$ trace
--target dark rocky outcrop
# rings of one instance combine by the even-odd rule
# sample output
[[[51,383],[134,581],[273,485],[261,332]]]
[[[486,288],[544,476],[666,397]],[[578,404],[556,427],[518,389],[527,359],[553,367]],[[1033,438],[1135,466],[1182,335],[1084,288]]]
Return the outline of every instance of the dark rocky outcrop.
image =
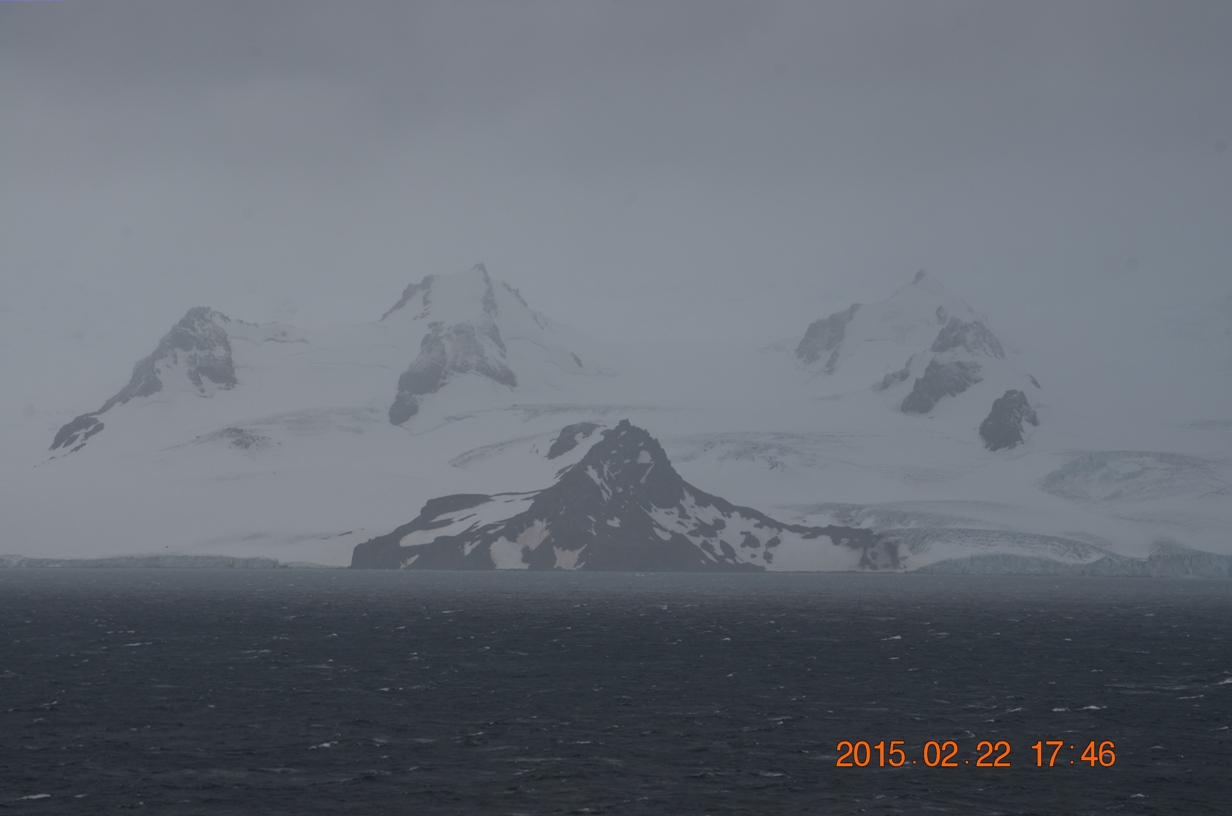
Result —
[[[438,391],[454,374],[475,373],[510,387],[517,387],[516,375],[503,361],[491,359],[484,347],[483,338],[487,338],[503,354],[505,347],[495,323],[489,323],[479,326],[469,323],[462,323],[447,327],[441,322],[434,322],[421,342],[420,354],[399,378],[397,394],[389,410],[389,420],[396,425],[402,424],[418,412],[420,397]]]
[[[520,293],[505,283],[494,283],[481,262],[464,274],[469,283],[476,286],[467,297],[476,298],[477,302],[459,304],[469,311],[479,306],[468,319],[453,323],[437,320],[428,323],[428,333],[422,337],[419,354],[399,379],[395,396],[388,413],[391,424],[400,425],[418,413],[422,397],[437,392],[456,375],[473,373],[510,387],[517,387],[517,377],[505,360],[506,349],[498,325],[500,308],[496,287],[502,287],[526,309],[525,302]],[[408,319],[416,321],[430,318],[434,309],[440,305],[434,301],[435,287],[447,281],[429,274],[420,283],[408,285],[398,302],[382,316],[382,322],[418,299],[420,309]],[[527,309],[531,318],[542,328],[546,325],[543,318]],[[581,367],[581,362],[575,355],[573,359]]]
[[[182,366],[185,375],[201,394],[207,393],[206,380],[223,390],[237,386],[230,342],[224,325],[231,322],[226,316],[206,307],[194,307],[160,340],[154,352],[136,363],[129,383],[94,412],[78,416],[57,431],[51,450],[66,448],[77,450],[91,436],[104,429],[97,417],[114,407],[139,397],[149,396],[160,391],[164,386],[160,374],[171,366]]]
[[[743,571],[764,569],[773,564],[776,550],[789,535],[820,548],[837,547],[855,551],[851,561],[862,569],[899,568],[897,547],[870,530],[850,527],[810,527],[782,524],[757,511],[736,506],[688,485],[676,472],[656,439],[625,421],[604,433],[578,463],[564,472],[553,486],[533,494],[459,495],[430,500],[414,521],[355,547],[352,568],[476,569],[511,568],[637,571]]]
[[[423,507],[418,517],[388,534],[374,538],[356,545],[352,558],[351,569],[400,569],[406,559],[405,551],[411,549],[401,547],[399,543],[406,535],[419,531],[428,531],[448,526],[454,520],[448,516],[486,503],[493,498],[483,494],[456,494],[429,500]]]
[[[426,311],[429,306],[430,293],[435,276],[427,275],[418,283],[409,284],[404,290],[399,301],[382,315],[379,320],[383,321],[395,312],[401,309],[418,296],[422,294],[422,307]]]
[[[1015,447],[1023,442],[1024,422],[1036,427],[1039,423],[1035,412],[1031,407],[1024,393],[1020,390],[1007,390],[1003,396],[995,400],[988,416],[979,426],[979,433],[988,450],[1001,450]]]
[[[159,370],[166,365],[183,363],[185,375],[200,392],[205,393],[205,378],[220,388],[228,389],[237,385],[228,335],[222,325],[231,322],[225,315],[205,307],[194,307],[160,341],[154,353],[136,363],[130,382],[106,403],[97,413],[103,413],[115,405],[125,403],[134,398],[152,395],[163,388]]]
[[[598,424],[590,422],[582,422],[565,426],[561,431],[549,448],[546,458],[550,460],[558,457],[576,448],[581,439],[588,438],[599,428]]]
[[[897,384],[906,380],[910,375],[910,360],[903,368],[886,374],[881,381],[873,386],[874,390],[881,391],[885,390]]]
[[[104,424],[98,420],[95,413],[80,415],[70,422],[61,427],[53,439],[51,450],[64,449],[76,450],[91,437],[104,429]]]
[[[860,308],[860,304],[856,303],[844,310],[814,322],[807,329],[795,352],[798,359],[807,364],[815,363],[824,356],[829,355],[823,369],[827,373],[832,373],[837,363],[838,356],[844,337],[846,327]]]
[[[940,399],[946,396],[957,396],[971,386],[982,381],[979,364],[966,361],[956,361],[940,363],[934,358],[929,363],[922,377],[917,378],[911,392],[904,400],[901,406],[902,412],[924,414],[932,410]]]
[[[957,348],[961,348],[972,354],[983,354],[1000,359],[1004,357],[1004,351],[999,341],[985,325],[978,321],[965,322],[956,317],[950,317],[938,334],[931,347],[931,352],[940,353]]]

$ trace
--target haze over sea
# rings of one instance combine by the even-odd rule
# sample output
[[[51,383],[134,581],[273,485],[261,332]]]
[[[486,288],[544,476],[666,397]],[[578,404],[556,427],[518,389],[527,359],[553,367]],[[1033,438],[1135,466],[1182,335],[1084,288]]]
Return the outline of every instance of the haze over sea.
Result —
[[[135,808],[165,814],[280,813],[554,814],[559,813],[953,813],[972,814],[1221,813],[1232,795],[1227,769],[1232,721],[1232,653],[1227,646],[1232,583],[1196,580],[822,574],[403,573],[312,570],[123,570],[11,569],[0,574],[0,810],[15,813],[95,814]],[[905,767],[837,768],[841,741],[904,741]],[[1010,742],[1010,768],[976,768],[980,740]],[[925,766],[928,740],[956,742],[956,769]],[[1115,743],[1115,764],[1091,766],[1079,756],[1089,741]],[[1055,767],[1036,767],[1034,742],[1063,740]]]

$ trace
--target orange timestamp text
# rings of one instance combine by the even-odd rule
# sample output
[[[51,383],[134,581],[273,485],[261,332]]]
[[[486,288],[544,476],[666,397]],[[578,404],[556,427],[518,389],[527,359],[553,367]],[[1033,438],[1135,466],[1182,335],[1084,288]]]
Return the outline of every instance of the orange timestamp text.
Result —
[[[887,767],[899,767],[922,764],[926,767],[956,768],[966,766],[985,768],[1008,768],[1013,766],[1010,760],[1012,749],[1010,743],[1004,740],[982,740],[977,743],[973,756],[964,757],[958,743],[953,740],[924,742],[919,757],[909,757],[904,740],[879,741],[875,742],[842,740],[837,745],[838,757],[835,765],[840,768]],[[1115,744],[1111,741],[1090,741],[1084,746],[1059,740],[1040,740],[1031,746],[1035,767],[1052,767],[1085,763],[1092,767],[1112,767],[1116,761]]]

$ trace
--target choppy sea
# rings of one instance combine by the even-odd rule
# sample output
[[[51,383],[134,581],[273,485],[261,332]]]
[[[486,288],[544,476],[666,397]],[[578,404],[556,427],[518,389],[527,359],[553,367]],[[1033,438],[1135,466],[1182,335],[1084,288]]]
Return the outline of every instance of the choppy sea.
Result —
[[[726,575],[356,572],[324,570],[112,570],[0,569],[0,812],[90,815],[134,810],[163,814],[919,814],[1222,814],[1232,812],[1232,581],[901,575]]]

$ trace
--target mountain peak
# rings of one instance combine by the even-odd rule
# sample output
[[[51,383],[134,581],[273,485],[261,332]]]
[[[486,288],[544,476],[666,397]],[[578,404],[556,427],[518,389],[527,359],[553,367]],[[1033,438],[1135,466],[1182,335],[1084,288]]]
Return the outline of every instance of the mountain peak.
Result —
[[[530,371],[534,381],[535,371],[526,367],[527,356],[551,358],[554,369],[577,373],[584,368],[580,358],[558,344],[547,320],[529,308],[521,294],[507,283],[493,280],[482,262],[467,270],[443,275],[430,275],[407,287],[398,303],[381,318],[394,340],[409,346],[418,339],[419,353],[399,379],[397,391],[388,413],[392,424],[401,425],[417,414],[423,397],[435,393],[460,375],[478,375],[507,388],[518,388],[522,371]]]
[[[237,385],[230,343],[226,326],[232,322],[226,315],[204,306],[192,307],[159,342],[154,352],[136,363],[129,383],[107,401],[96,411],[79,416],[59,429],[50,449],[62,448],[74,451],[80,448],[89,437],[103,430],[103,425],[98,416],[135,398],[149,396],[159,392],[169,383],[176,383],[200,396],[208,396],[216,389],[231,389]]]
[[[843,527],[810,527],[782,524],[753,509],[736,506],[687,484],[676,472],[656,439],[625,419],[604,434],[578,463],[564,472],[553,485],[536,493],[452,496],[428,501],[418,518],[388,534],[356,545],[351,566],[359,568],[469,569],[545,569],[711,571],[853,569],[899,569],[897,545],[866,529]]]
[[[563,475],[557,487],[566,486],[574,502],[579,500],[596,510],[626,507],[669,507],[679,502],[685,491],[685,483],[675,470],[661,445],[648,432],[623,419],[613,429],[602,431],[600,440],[593,444],[581,460]]]
[[[409,284],[404,290],[399,300],[381,316],[380,321],[385,321],[396,313],[410,314],[412,320],[432,319],[453,323],[465,319],[476,320],[493,318],[499,309],[498,298],[493,281],[483,263],[479,263],[467,270],[439,275],[427,275],[418,283]],[[502,283],[503,288],[513,293],[512,287]],[[521,295],[514,295],[520,301]]]

